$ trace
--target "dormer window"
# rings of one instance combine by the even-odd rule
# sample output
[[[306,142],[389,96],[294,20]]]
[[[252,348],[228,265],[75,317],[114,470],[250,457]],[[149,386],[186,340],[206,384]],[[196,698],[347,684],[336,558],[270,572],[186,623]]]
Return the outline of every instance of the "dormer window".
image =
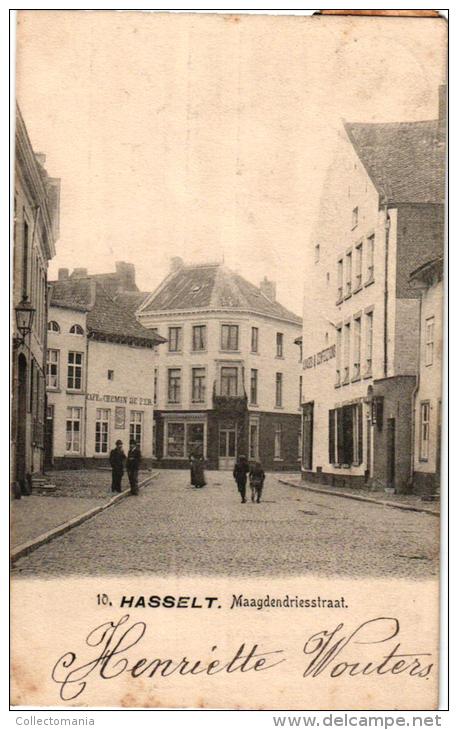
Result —
[[[82,327],[77,324],[75,324],[71,326],[69,331],[71,335],[76,335],[80,336],[84,335],[84,331]]]

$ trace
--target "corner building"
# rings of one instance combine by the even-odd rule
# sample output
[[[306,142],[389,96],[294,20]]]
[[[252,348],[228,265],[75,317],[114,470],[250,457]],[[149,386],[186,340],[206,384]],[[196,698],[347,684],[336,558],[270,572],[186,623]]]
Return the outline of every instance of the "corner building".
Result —
[[[329,169],[322,194],[319,216],[308,251],[308,281],[305,289],[303,326],[302,473],[304,479],[339,486],[351,485],[400,491],[412,488],[413,400],[418,372],[420,313],[420,293],[409,278],[413,270],[442,253],[443,246],[445,127],[444,105],[440,104],[439,120],[406,123],[358,124],[344,123],[339,135],[334,161]]]
[[[299,350],[295,342],[301,331],[301,319],[276,302],[276,285],[265,278],[259,288],[221,264],[184,265],[181,259],[175,258],[169,275],[136,313],[140,323],[164,337],[168,343],[157,349],[154,373],[155,389],[155,466],[186,469],[190,453],[202,453],[210,469],[232,469],[237,455],[244,454],[251,460],[259,460],[269,470],[299,469],[300,419],[300,373]]]

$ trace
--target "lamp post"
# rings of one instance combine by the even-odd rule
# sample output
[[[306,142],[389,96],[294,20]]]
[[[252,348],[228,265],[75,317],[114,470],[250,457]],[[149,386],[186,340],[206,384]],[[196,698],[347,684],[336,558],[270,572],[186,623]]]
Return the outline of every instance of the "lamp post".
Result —
[[[16,346],[23,344],[27,335],[31,332],[35,311],[32,305],[25,296],[15,308],[16,320],[16,327],[21,336],[15,336],[14,341]]]

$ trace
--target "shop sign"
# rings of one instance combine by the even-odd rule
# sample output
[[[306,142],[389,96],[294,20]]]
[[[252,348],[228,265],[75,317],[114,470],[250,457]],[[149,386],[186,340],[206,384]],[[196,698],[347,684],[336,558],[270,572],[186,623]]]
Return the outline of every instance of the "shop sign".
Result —
[[[304,359],[303,364],[303,370],[313,368],[331,359],[335,358],[336,354],[336,347],[337,346],[333,345],[319,352]]]
[[[86,397],[87,401],[93,401],[107,403],[113,403],[135,405],[153,406],[153,399],[137,396],[123,396],[107,394],[92,393],[88,393]]]

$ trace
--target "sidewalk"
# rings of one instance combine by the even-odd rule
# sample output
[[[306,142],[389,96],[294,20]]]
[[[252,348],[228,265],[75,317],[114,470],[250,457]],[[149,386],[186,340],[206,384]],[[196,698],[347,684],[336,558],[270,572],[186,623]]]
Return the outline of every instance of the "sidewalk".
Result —
[[[325,494],[350,499],[377,504],[388,507],[411,511],[421,512],[437,516],[440,516],[439,501],[423,501],[420,495],[392,494],[381,491],[358,489],[353,489],[350,487],[340,487],[328,485],[323,485],[302,480],[300,475],[296,473],[285,473],[276,475],[279,482],[285,484],[313,492]]]
[[[119,495],[114,495],[111,491],[111,474],[109,470],[69,470],[69,471],[48,472],[48,482],[56,486],[56,490],[49,494],[33,494],[11,502],[11,546],[14,553],[19,546],[27,545],[73,521],[84,521],[86,515],[92,511],[96,513],[124,495],[129,494],[127,474],[123,479],[123,492]],[[139,471],[139,485],[156,476],[152,471]]]

